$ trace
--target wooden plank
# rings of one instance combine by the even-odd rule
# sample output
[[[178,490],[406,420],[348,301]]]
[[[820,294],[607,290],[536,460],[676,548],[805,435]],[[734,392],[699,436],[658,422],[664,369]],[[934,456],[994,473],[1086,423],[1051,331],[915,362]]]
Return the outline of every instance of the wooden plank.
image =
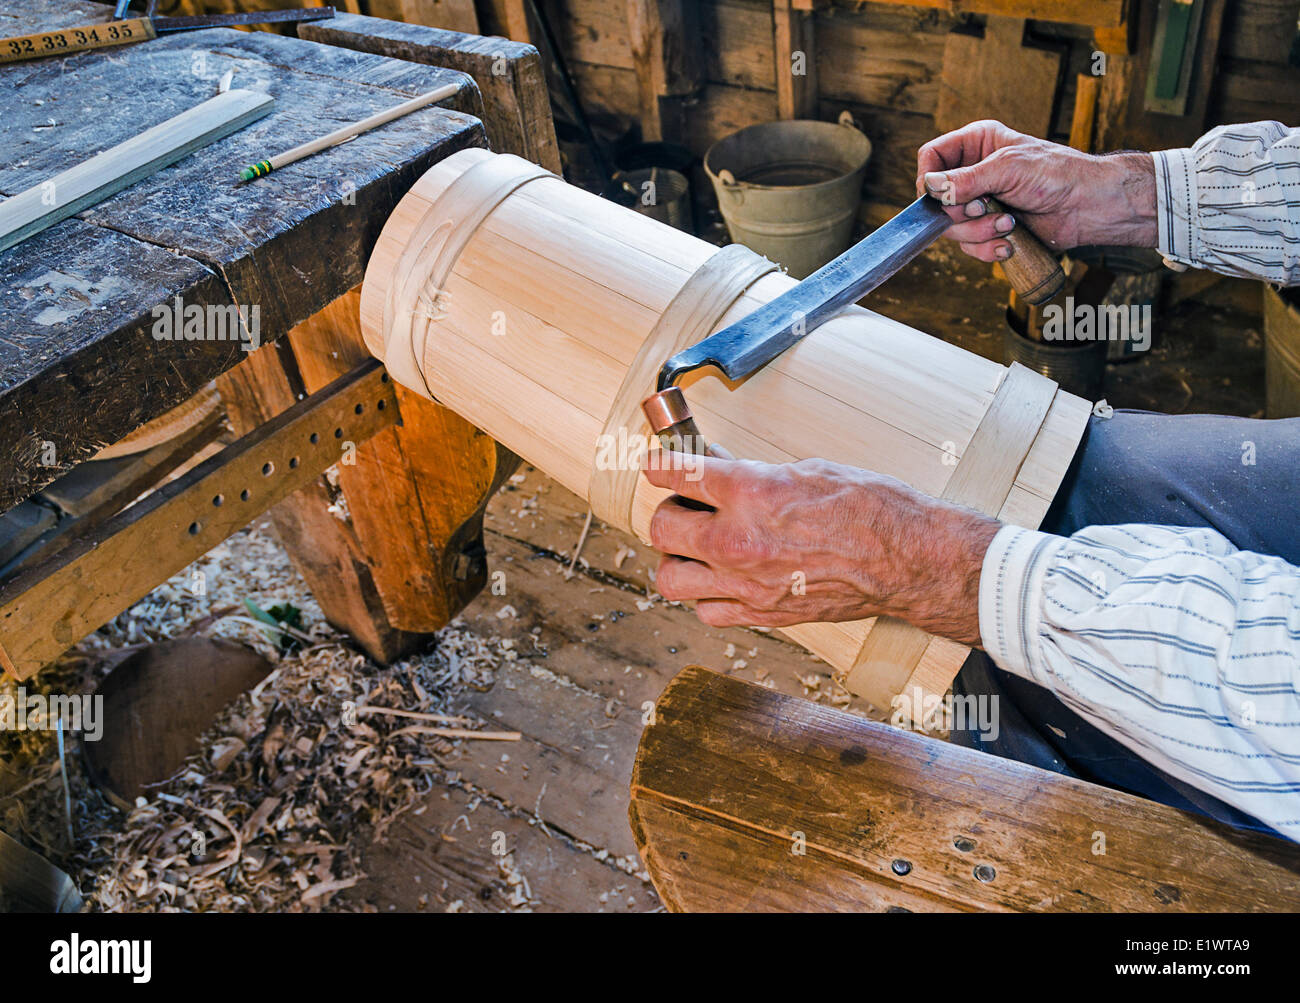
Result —
[[[633,70],[578,61],[573,61],[568,65],[589,118],[594,122],[617,134],[633,128],[638,124],[640,109],[640,88],[636,74]],[[701,116],[694,113],[687,118],[688,137],[696,126]]]
[[[707,82],[747,87],[770,91],[775,91],[773,23],[771,5],[740,0],[716,0],[716,2],[699,5],[700,50],[703,63],[702,74]]]
[[[500,0],[503,5],[507,32],[507,37],[514,41],[527,44],[534,44],[533,30],[529,15],[530,0]]]
[[[947,32],[934,23],[921,19],[874,16],[843,16],[846,12],[837,11],[835,17],[818,16],[818,89],[823,102],[836,99],[854,104],[876,106],[875,117],[881,117],[885,110],[933,115],[938,105],[940,80]]]
[[[561,5],[548,6],[552,29],[559,45],[565,52],[566,58],[624,69],[635,69],[636,65],[629,33],[628,11],[625,0],[567,0]]]
[[[745,88],[711,84],[704,87],[694,111],[687,121],[687,145],[694,150],[703,151],[719,140],[744,127],[764,121],[771,121],[777,117],[776,93],[769,91],[759,91]]]
[[[402,21],[474,35],[479,35],[479,23],[474,0],[400,0],[398,6]],[[392,16],[380,10],[373,10],[375,16],[383,18]]]
[[[86,160],[0,203],[0,252],[131,185],[203,147],[270,113],[275,100],[268,94],[234,88],[143,131],[129,139]]]
[[[337,14],[333,19],[300,25],[299,36],[315,41],[408,61],[455,70],[472,77],[483,96],[482,116],[490,147],[497,152],[512,152],[559,174],[561,166],[547,88],[539,53],[530,45],[433,28],[389,22],[376,17]]]
[[[488,570],[482,556],[482,511],[496,485],[513,471],[513,464],[501,465],[495,442],[449,409],[398,388],[403,425],[384,430],[356,449],[354,462],[338,466],[338,478],[353,529],[365,555],[389,623],[406,631],[432,632],[447,624],[485,584]],[[290,331],[289,337],[306,392],[316,393],[370,357],[359,327],[359,290],[355,290]]]
[[[350,635],[372,659],[384,665],[428,642],[427,634],[400,630],[390,622],[374,578],[370,561],[350,521],[342,517],[336,489],[319,476],[269,510],[277,534],[330,624]],[[280,342],[251,353],[242,364],[219,377],[217,383],[230,420],[237,434],[248,435],[294,406],[303,387],[288,342]]]
[[[818,91],[817,82],[814,20],[811,12],[795,9],[789,0],[773,0],[774,71],[779,117],[783,119],[811,118],[815,115]]]
[[[367,878],[342,894],[349,902],[368,903],[385,912],[498,912],[507,911],[624,913],[660,911],[661,907],[652,887],[636,874],[629,874],[581,848],[563,834],[529,819],[526,812],[510,813],[484,799],[461,790],[436,787],[418,808],[403,815],[389,830],[384,840],[369,847],[362,862]]]
[[[509,746],[467,741],[445,762],[467,782],[528,811],[537,810],[551,825],[615,856],[635,859],[636,849],[626,822],[628,782],[641,729],[641,708],[613,704],[556,674],[564,671],[557,659],[521,661],[506,663],[496,670],[492,691],[470,694],[465,706],[497,727],[523,732],[524,739]],[[542,598],[559,601],[560,595]]]
[[[508,644],[514,659],[497,668],[490,690],[467,693],[466,706],[495,726],[520,731],[524,739],[509,750],[464,742],[449,762],[466,782],[530,811],[539,803],[547,823],[620,857],[635,853],[626,822],[627,785],[640,732],[644,704],[653,700],[684,663],[707,658],[726,665],[741,678],[760,680],[789,695],[815,691],[819,700],[833,694],[829,667],[777,637],[740,629],[721,630],[702,625],[688,607],[645,601],[646,590],[617,582],[601,570],[566,578],[563,556],[536,551],[554,536],[570,548],[578,537],[570,506],[577,498],[531,471],[516,491],[499,493],[490,508],[488,542],[494,583],[462,615],[467,626],[496,646]],[[594,529],[582,552],[612,571],[615,540],[634,545],[652,559],[655,555],[624,534]],[[543,517],[538,524],[518,525],[509,511],[543,487],[536,509]],[[503,534],[513,529],[529,536],[526,544]]]
[[[64,549],[51,560],[19,573],[0,588],[0,664],[17,679],[27,678],[76,642],[273,505],[341,459],[344,443],[362,441],[397,419],[396,400],[380,366],[367,366],[301,403],[102,525],[99,531]]]
[[[642,136],[647,141],[680,142],[685,129],[683,101],[697,92],[702,82],[702,61],[698,49],[698,24],[694,14],[694,6],[678,0],[626,0],[628,38],[639,87]]]
[[[961,14],[975,14],[1062,22],[1104,27],[1117,26],[1124,21],[1128,0],[876,0],[881,4],[931,8],[942,10],[955,16]]]
[[[1076,79],[1076,92],[1069,139],[1069,146],[1086,153],[1092,152],[1093,140],[1102,78],[1089,74],[1079,74]]]
[[[1238,0],[1227,8],[1223,29],[1222,54],[1233,59],[1266,62],[1284,66],[1288,64],[1290,50],[1297,31],[1297,6],[1293,0]]]
[[[942,78],[935,124],[941,133],[980,119],[997,119],[1014,129],[1037,137],[1046,137],[1050,129],[1062,60],[1060,52],[1022,45],[1024,20],[990,16],[982,38],[957,31],[949,33],[945,46]]]
[[[1157,3],[1144,3],[1138,12],[1136,56],[1130,57],[1130,72],[1110,80],[1117,57],[1110,57],[1104,87],[1119,91],[1109,99],[1109,105],[1123,110],[1109,126],[1105,143],[1098,137],[1100,149],[1120,149],[1157,150],[1190,146],[1205,130],[1218,64],[1218,54],[1227,5],[1226,0],[1206,0],[1196,51],[1193,56],[1185,113],[1181,115],[1163,114],[1145,109],[1145,98],[1157,24]]]
[[[1300,906],[1300,846],[1243,832],[1143,799],[847,715],[691,667],[675,678],[656,704],[655,723],[644,731],[632,781],[632,823],[648,870],[669,909],[740,910],[867,907],[915,910],[1196,912],[1293,910]],[[742,853],[752,853],[758,867],[734,866]],[[805,904],[803,891],[826,888]]]
[[[1224,60],[1214,82],[1214,90],[1208,124],[1221,124],[1265,120],[1289,122],[1296,120],[1296,105],[1293,95],[1300,91],[1300,67],[1264,62],[1250,62],[1238,60]]]

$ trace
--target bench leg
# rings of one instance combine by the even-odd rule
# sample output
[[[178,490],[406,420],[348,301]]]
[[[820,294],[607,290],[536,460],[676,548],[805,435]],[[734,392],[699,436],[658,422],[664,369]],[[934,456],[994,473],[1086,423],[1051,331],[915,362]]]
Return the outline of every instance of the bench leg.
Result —
[[[519,461],[487,436],[449,410],[396,388],[403,422],[359,444],[341,442],[336,484],[320,480],[272,509],[273,524],[330,623],[350,634],[373,659],[387,663],[421,646],[464,607],[485,584],[487,572],[482,537],[482,512],[490,495]],[[235,430],[242,434],[293,404],[298,392],[313,393],[369,356],[359,330],[357,289],[291,330],[287,342],[264,346],[218,381]]]

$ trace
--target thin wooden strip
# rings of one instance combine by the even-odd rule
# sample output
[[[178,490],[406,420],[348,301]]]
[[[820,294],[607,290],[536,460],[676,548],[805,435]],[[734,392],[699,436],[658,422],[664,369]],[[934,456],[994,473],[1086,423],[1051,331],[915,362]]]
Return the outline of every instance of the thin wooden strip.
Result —
[[[1057,383],[1013,361],[989,409],[957,466],[941,498],[971,508],[986,514],[995,514],[1004,503],[1050,409],[1057,392]]]
[[[511,154],[493,155],[481,150],[481,156],[435,199],[408,237],[394,271],[383,314],[384,361],[394,379],[413,390],[426,392],[430,399],[437,400],[423,373],[430,325],[440,314],[438,300],[455,262],[484,219],[519,187],[542,177],[555,177],[549,171]]]
[[[1004,504],[1048,414],[1057,391],[1056,383],[1020,364],[1012,363],[990,406],[942,493],[943,499],[993,516]],[[869,632],[845,681],[849,691],[882,709],[890,707],[892,699],[903,691],[931,641],[929,634],[913,625],[891,617],[881,617]]]
[[[706,337],[740,296],[759,278],[777,269],[777,265],[739,243],[724,247],[706,261],[683,284],[643,342],[617,390],[597,446],[588,498],[595,516],[613,525],[630,525],[639,472],[633,463],[602,463],[603,444],[623,433],[630,441],[634,435],[645,438],[650,431],[639,404],[656,389],[658,371],[668,357]]]
[[[0,252],[173,163],[193,151],[207,145],[270,113],[275,101],[270,95],[239,89],[227,91],[153,127],[9,199],[0,203]]]

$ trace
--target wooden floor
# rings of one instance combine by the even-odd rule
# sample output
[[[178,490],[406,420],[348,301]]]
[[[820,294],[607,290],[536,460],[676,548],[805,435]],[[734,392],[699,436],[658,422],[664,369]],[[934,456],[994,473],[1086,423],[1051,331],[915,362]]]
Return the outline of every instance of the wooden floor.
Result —
[[[574,575],[566,579],[567,560],[580,536],[587,508],[576,496],[530,469],[492,501],[488,517],[488,548],[498,594],[484,592],[465,613],[467,626],[487,637],[508,639],[519,656],[499,669],[491,691],[469,695],[465,707],[524,737],[519,743],[466,742],[448,763],[452,790],[433,793],[421,814],[408,815],[365,860],[369,879],[349,893],[386,910],[500,909],[513,890],[508,881],[514,871],[527,883],[532,908],[539,910],[644,911],[659,907],[638,860],[627,819],[628,785],[644,709],[681,667],[696,661],[788,693],[833,698],[828,666],[791,644],[756,631],[707,629],[687,609],[647,598],[655,555],[625,535],[593,524]],[[501,833],[514,861],[501,861]]]
[[[636,855],[627,819],[628,785],[643,709],[681,668],[695,662],[799,696],[843,703],[825,664],[774,636],[747,630],[706,629],[685,609],[649,599],[655,554],[621,533],[593,525],[575,575],[566,578],[567,561],[583,529],[585,502],[529,469],[497,495],[488,511],[487,540],[495,587],[471,604],[464,619],[475,632],[512,641],[516,659],[499,671],[491,691],[470,695],[466,706],[524,737],[520,743],[466,742],[449,762],[448,782],[366,853],[368,879],[346,894],[385,911],[418,910],[652,911],[661,908]],[[1106,394],[1114,406],[1258,415],[1263,394],[1256,284],[1224,281],[1177,305],[1158,322],[1156,347],[1148,359],[1112,368]],[[875,309],[982,354],[999,358],[1004,288],[983,269],[942,245],[896,277],[870,301]]]

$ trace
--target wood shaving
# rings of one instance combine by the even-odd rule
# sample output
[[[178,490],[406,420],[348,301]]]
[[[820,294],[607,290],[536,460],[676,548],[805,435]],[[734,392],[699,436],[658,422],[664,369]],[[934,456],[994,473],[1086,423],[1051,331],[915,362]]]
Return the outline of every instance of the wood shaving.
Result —
[[[53,732],[0,732],[0,828],[70,873],[86,898],[86,911],[363,911],[366,904],[339,895],[364,880],[361,852],[444,781],[441,763],[462,740],[518,740],[518,733],[474,730],[481,723],[457,704],[468,689],[488,689],[504,659],[500,648],[456,621],[439,632],[431,649],[387,667],[376,666],[334,634],[273,537],[256,525],[229,539],[94,634],[53,666],[24,683],[28,692],[78,693],[91,691],[125,649],[184,634],[233,637],[256,648],[277,664],[274,672],[223,710],[178,775],[148,791],[128,813],[114,808],[87,779],[79,755],[67,757],[77,841],[69,846],[55,738]],[[310,645],[281,658],[259,628],[230,620],[247,596],[264,607],[287,601],[301,609]],[[518,897],[525,909],[530,899],[521,875]],[[412,720],[459,724],[457,728],[410,724]],[[17,684],[0,680],[0,695]]]

